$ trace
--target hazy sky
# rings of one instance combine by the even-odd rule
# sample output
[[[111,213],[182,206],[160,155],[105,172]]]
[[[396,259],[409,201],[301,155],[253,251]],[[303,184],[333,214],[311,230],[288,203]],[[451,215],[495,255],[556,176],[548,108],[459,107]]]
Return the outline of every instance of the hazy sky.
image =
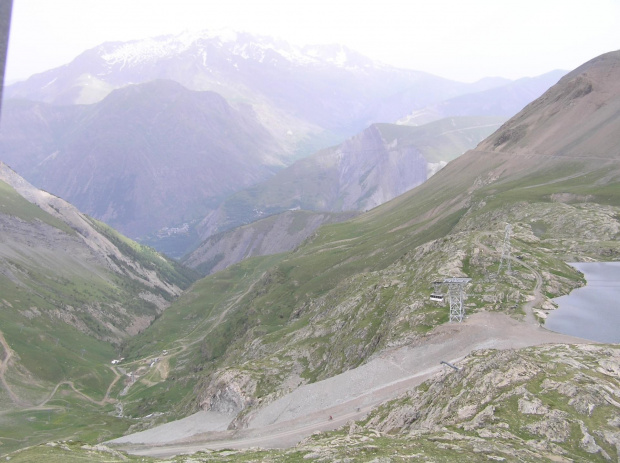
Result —
[[[370,57],[392,65],[424,71],[461,81],[473,81],[485,76],[501,76],[511,78],[538,75],[554,69],[571,69],[604,52],[620,49],[620,0],[248,0],[14,0],[6,78],[8,82],[70,62],[80,53],[105,41],[137,39],[191,30],[228,28],[278,37],[297,43],[342,43]]]

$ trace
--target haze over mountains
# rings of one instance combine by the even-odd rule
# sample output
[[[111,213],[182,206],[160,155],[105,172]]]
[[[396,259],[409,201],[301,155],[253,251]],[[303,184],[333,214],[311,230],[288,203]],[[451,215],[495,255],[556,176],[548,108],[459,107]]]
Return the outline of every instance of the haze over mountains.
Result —
[[[141,236],[168,225],[188,221],[207,210],[227,195],[267,178],[284,163],[285,153],[280,145],[249,111],[240,111],[233,108],[218,94],[211,92],[192,92],[172,80],[159,80],[116,90],[100,102],[91,105],[57,106],[20,100],[9,100],[5,105],[3,147],[4,161],[41,187],[71,201],[81,209],[132,236]]]
[[[375,124],[338,146],[322,150],[297,162],[261,183],[231,196],[196,226],[197,235],[205,241],[183,260],[187,265],[207,271],[220,270],[225,262],[229,264],[254,255],[264,255],[269,248],[280,252],[293,249],[312,233],[322,221],[333,221],[340,217],[344,220],[347,215],[336,216],[325,212],[366,211],[390,200],[422,183],[453,159],[482,140],[500,126],[504,117],[462,117],[445,119],[418,127],[401,126],[392,124]],[[304,214],[297,214],[298,220],[308,220],[308,211],[316,211],[312,215],[315,226],[308,226],[301,235],[295,226],[293,233],[287,234],[278,226],[271,230],[265,228],[266,221],[256,222],[256,229],[259,233],[262,252],[257,248],[253,238],[248,242],[248,233],[253,225],[243,226],[244,232],[240,237],[235,227],[281,212],[304,210]],[[231,233],[220,233],[233,228]],[[233,247],[235,252],[224,251]]]
[[[452,98],[466,89],[505,88],[511,96],[519,86],[493,79],[471,86],[374,65],[340,48],[299,50],[272,42],[231,41],[201,36],[198,42],[167,39],[101,46],[68,65],[13,88],[54,102],[15,99],[5,102],[0,154],[13,156],[12,164],[84,201],[84,207],[139,234],[167,226],[166,216],[178,221],[207,217],[192,229],[208,240],[184,261],[209,276],[205,278],[92,218],[54,194],[38,189],[0,162],[0,391],[2,456],[40,462],[67,451],[65,459],[100,461],[128,458],[101,447],[65,443],[23,448],[57,439],[94,444],[201,411],[202,436],[184,435],[178,423],[154,440],[169,447],[135,446],[141,437],[125,436],[126,451],[168,454],[195,448],[179,438],[205,439],[201,445],[236,445],[234,438],[247,432],[282,445],[283,434],[271,433],[278,425],[297,440],[308,437],[297,450],[240,454],[239,458],[282,460],[350,458],[350,451],[363,458],[394,458],[394,452],[440,461],[448,448],[470,459],[542,461],[556,455],[578,461],[614,461],[619,455],[617,390],[620,386],[617,346],[555,346],[520,348],[555,341],[576,341],[540,328],[555,298],[585,283],[568,261],[620,259],[620,84],[620,51],[605,54],[575,69],[495,131],[505,118],[467,114],[488,106],[468,100],[462,115],[415,126],[373,121],[372,117],[392,117],[391,122],[428,107],[428,117],[456,104]],[[448,308],[428,299],[434,280],[452,277],[470,277],[464,324],[448,323]],[[499,269],[505,224],[513,225],[511,273]],[[338,433],[309,436],[317,422],[328,429],[353,418],[363,420]],[[320,87],[329,92],[311,102],[288,101],[306,86],[310,95]],[[296,161],[323,137],[339,142]],[[462,372],[439,373],[445,358],[464,367]],[[165,78],[125,84],[145,71]],[[281,90],[267,84],[267,77],[284,73]],[[409,394],[372,411],[379,400],[394,398],[400,389]],[[259,93],[249,92],[252,72],[262,87]],[[188,89],[189,81],[223,89]],[[204,458],[226,460],[231,453],[213,453]],[[170,78],[173,71],[189,80],[183,84]],[[90,104],[71,104],[88,96]]]
[[[503,116],[510,117],[522,109],[524,101],[532,101],[557,82],[566,72],[556,70],[534,78],[530,77],[518,79],[513,82],[507,81],[498,81],[495,87],[451,98],[416,111],[399,120],[398,123],[408,125],[420,125],[447,117],[476,115],[481,116]]]
[[[439,100],[467,92],[468,85],[450,81],[420,72],[401,70],[379,65],[356,53],[340,46],[294,47],[286,42],[234,32],[227,35],[214,35],[207,32],[200,34],[169,36],[125,43],[106,43],[79,56],[70,64],[32,77],[7,89],[7,98],[22,98],[60,104],[92,103],[100,100],[112,90],[126,85],[158,79],[175,80],[191,90],[201,91],[206,90],[216,91],[230,101],[251,103],[260,120],[279,138],[291,138],[296,142],[301,142],[310,135],[325,131],[340,136],[351,135],[377,120],[379,112],[386,110],[393,113],[386,121],[394,120],[414,108],[419,108]]]
[[[496,116],[506,118],[548,87],[557,73],[530,79],[527,86],[490,78],[471,85],[453,82],[420,72],[396,69],[373,62],[340,46],[297,48],[279,40],[234,33],[226,37],[206,34],[171,36],[125,43],[107,43],[86,52],[68,64],[7,87],[3,129],[0,133],[0,158],[35,185],[71,201],[83,211],[111,225],[133,238],[147,238],[146,242],[178,257],[213,233],[192,226],[217,214],[225,197],[269,178],[278,170],[321,148],[339,143],[378,122],[394,122],[416,110],[427,114],[426,119],[454,116]],[[392,190],[391,194],[375,193],[374,198],[358,202],[352,198],[342,204],[361,211],[403,192],[402,185],[390,185],[393,174],[387,174],[379,190]],[[234,224],[247,223],[257,218],[252,208]],[[471,99],[460,105],[449,98],[470,93]],[[361,179],[354,170],[345,181],[352,185]],[[473,137],[460,151],[473,147],[481,138]],[[341,189],[338,184],[329,184],[328,191]],[[443,113],[435,109],[447,100]],[[322,206],[315,210],[345,210]],[[486,91],[493,91],[491,105]],[[425,177],[423,165],[417,178]],[[372,153],[373,146],[359,148]],[[435,162],[447,162],[453,155]],[[302,200],[310,206],[312,198]]]

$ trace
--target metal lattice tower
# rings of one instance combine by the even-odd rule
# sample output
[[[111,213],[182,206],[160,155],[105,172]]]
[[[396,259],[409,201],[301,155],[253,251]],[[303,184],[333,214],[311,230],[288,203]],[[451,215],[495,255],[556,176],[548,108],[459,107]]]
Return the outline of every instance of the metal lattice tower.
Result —
[[[507,224],[505,228],[505,234],[503,243],[502,254],[498,271],[498,275],[501,271],[503,266],[506,265],[506,273],[511,274],[511,249],[510,240],[512,229],[511,225]]]
[[[471,278],[451,278],[444,280],[444,283],[448,285],[448,291],[450,307],[449,322],[462,322],[464,318],[464,300],[466,296],[464,288],[471,280]]]

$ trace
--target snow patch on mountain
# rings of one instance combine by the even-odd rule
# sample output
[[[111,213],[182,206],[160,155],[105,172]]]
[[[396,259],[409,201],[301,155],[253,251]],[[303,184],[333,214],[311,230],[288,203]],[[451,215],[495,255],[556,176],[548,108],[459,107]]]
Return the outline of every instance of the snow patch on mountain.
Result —
[[[314,57],[318,60],[325,61],[340,67],[346,67],[349,61],[348,55],[342,46],[309,46],[304,49],[308,55]]]
[[[260,62],[264,62],[268,51],[272,51],[291,63],[304,66],[308,65],[319,64],[324,61],[317,54],[313,55],[305,52],[306,50],[290,44],[281,40],[276,40],[269,37],[259,37],[245,36],[246,40],[239,40],[230,51],[233,54],[241,57],[247,60],[251,59]]]
[[[110,65],[122,63],[123,67],[127,64],[136,64],[154,61],[176,53],[179,53],[187,49],[187,45],[172,39],[162,40],[159,38],[151,38],[142,40],[128,42],[121,45],[113,51],[102,55],[102,58]]]
[[[344,47],[337,45],[316,45],[300,47],[292,45],[285,41],[264,36],[255,36],[245,33],[240,33],[227,29],[220,30],[186,31],[178,35],[170,35],[127,42],[119,44],[113,49],[102,54],[102,58],[109,66],[121,64],[121,68],[127,65],[133,65],[154,62],[160,59],[180,54],[189,50],[195,49],[196,54],[202,58],[203,64],[206,64],[206,45],[211,44],[243,59],[264,62],[270,51],[279,55],[287,61],[294,64],[303,66],[312,65],[329,64],[343,68],[352,69],[360,66],[353,57]],[[363,63],[364,68],[369,64]]]
[[[219,30],[204,30],[199,32],[187,31],[177,35],[170,35],[131,41],[123,43],[112,51],[102,55],[102,58],[110,65],[121,63],[126,64],[135,64],[155,61],[159,59],[181,53],[191,48],[200,42],[207,40],[213,40],[217,41],[221,44],[235,42],[238,37],[237,33],[228,29],[223,29]]]

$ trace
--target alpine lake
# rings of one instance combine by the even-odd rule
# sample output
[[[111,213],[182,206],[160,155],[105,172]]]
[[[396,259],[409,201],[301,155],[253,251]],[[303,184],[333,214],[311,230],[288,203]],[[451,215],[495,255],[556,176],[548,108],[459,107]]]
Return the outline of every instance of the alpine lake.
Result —
[[[545,327],[553,331],[604,343],[620,343],[620,262],[596,262],[594,263],[573,263],[569,264],[584,274],[587,282],[586,286],[576,289],[568,295],[553,299],[558,304],[558,308],[550,313],[545,322]]]

